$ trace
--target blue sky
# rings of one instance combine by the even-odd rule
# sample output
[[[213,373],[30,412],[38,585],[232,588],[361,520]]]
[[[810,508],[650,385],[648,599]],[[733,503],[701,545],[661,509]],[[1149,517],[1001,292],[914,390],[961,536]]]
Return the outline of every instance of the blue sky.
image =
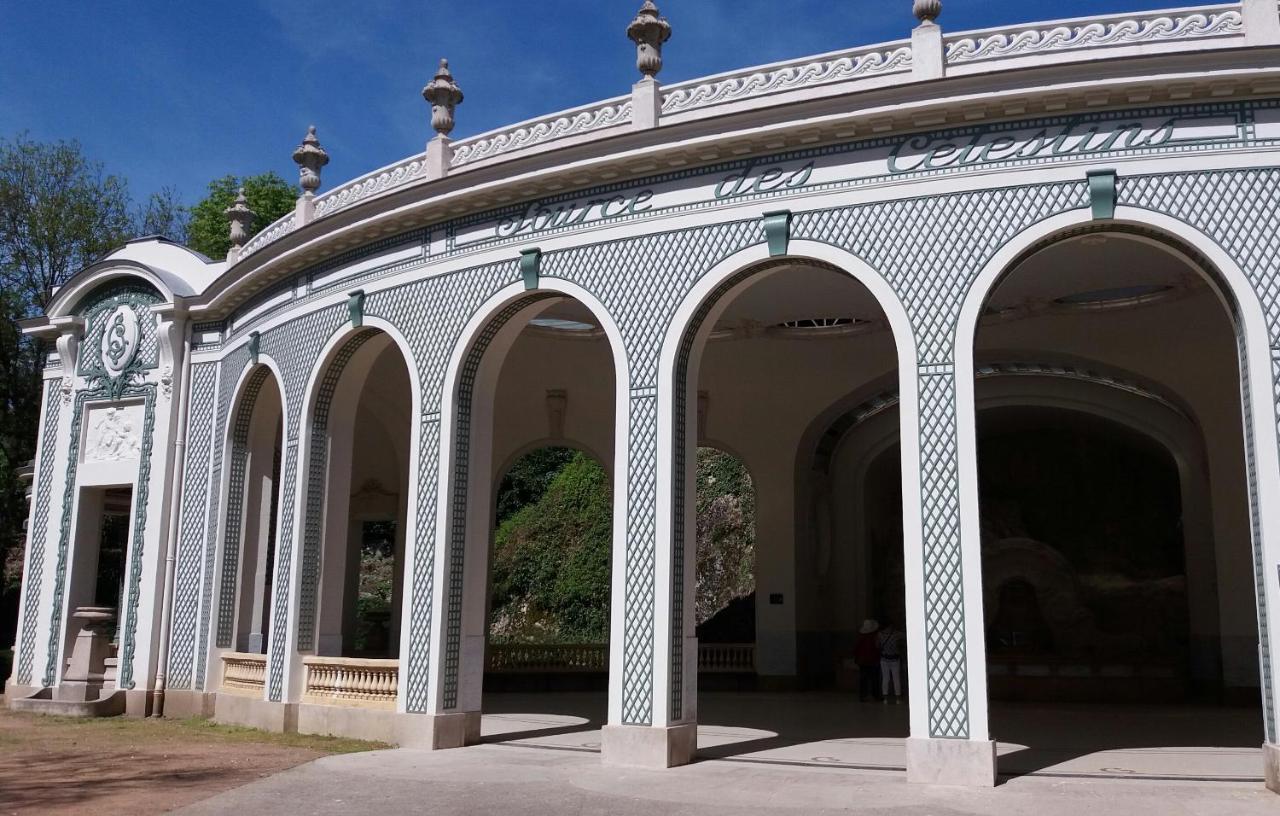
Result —
[[[332,157],[322,190],[421,150],[430,135],[428,107],[419,94],[441,56],[447,56],[466,95],[453,136],[462,137],[530,117],[627,92],[636,77],[633,49],[623,33],[641,0],[244,0],[194,3],[187,0],[0,0],[0,139],[25,131],[37,140],[76,139],[110,171],[127,177],[137,198],[169,184],[189,203],[199,199],[209,179],[229,173],[250,174],[273,169],[292,181],[297,175],[289,156],[312,122]],[[668,83],[751,65],[908,36],[914,21],[907,0],[658,0],[674,29],[661,79]],[[1028,21],[1178,6],[1178,0],[944,0],[943,26],[950,31]]]

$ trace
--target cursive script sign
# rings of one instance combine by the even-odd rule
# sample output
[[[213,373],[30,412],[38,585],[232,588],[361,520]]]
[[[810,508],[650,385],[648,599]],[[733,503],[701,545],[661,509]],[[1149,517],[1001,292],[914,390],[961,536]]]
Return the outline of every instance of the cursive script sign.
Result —
[[[637,191],[556,203],[533,202],[518,214],[501,220],[496,229],[496,236],[506,238],[561,227],[578,225],[592,221],[645,212],[651,209],[654,192],[650,188]]]
[[[1146,149],[1201,140],[1183,134],[1176,117],[1157,122],[1119,121],[1090,123],[1078,120],[1062,125],[1017,133],[995,133],[983,130],[966,139],[920,136],[904,141],[889,156],[889,171],[894,174],[966,167],[989,163],[1050,158],[1081,157],[1121,150]],[[1233,128],[1225,138],[1236,137]]]
[[[851,145],[807,150],[802,154],[750,160],[651,179],[636,185],[536,201],[458,224],[451,230],[449,249],[471,248],[499,240],[522,240],[529,236],[566,228],[585,228],[698,208],[741,204],[820,189],[831,190],[898,181],[902,174],[944,174],[988,166],[1081,161],[1101,156],[1202,149],[1206,146],[1241,144],[1240,118],[1234,113],[1214,111],[1207,115],[1167,108],[1155,114],[1044,119],[1032,123],[912,136],[901,140],[876,139]]]

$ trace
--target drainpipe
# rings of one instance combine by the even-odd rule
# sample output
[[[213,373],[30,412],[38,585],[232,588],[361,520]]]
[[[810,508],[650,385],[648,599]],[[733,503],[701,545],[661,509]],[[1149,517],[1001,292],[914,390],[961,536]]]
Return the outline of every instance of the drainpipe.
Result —
[[[185,320],[182,365],[180,382],[178,424],[176,433],[173,440],[172,475],[169,491],[170,497],[170,511],[165,542],[165,571],[161,617],[161,626],[152,717],[163,717],[168,670],[176,563],[176,555],[179,532],[181,496],[181,479],[185,463],[185,442],[187,431],[191,377],[191,362],[192,336],[190,322]]]

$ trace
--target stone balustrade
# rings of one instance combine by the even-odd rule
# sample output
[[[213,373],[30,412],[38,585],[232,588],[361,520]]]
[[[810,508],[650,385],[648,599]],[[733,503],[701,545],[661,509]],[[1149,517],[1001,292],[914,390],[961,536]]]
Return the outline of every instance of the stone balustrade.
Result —
[[[1087,50],[1094,54],[1101,50],[1172,43],[1172,47],[1183,48],[1209,40],[1244,38],[1245,32],[1244,19],[1238,3],[1191,9],[1065,21],[1046,25],[1010,27],[963,33],[946,38],[945,64],[952,66],[1020,57]]]
[[[1211,48],[1235,49],[1243,45],[1271,43],[1280,28],[1266,10],[1268,0],[1246,0],[1242,3],[1219,4],[1172,10],[1080,18],[1033,26],[1013,26],[949,34],[937,40],[938,77],[1017,69],[1033,58],[1036,65]],[[660,88],[658,125],[735,113],[763,104],[804,100],[915,81],[913,67],[930,63],[935,57],[916,53],[917,45],[903,40],[720,74]],[[518,123],[451,143],[444,172],[457,171],[474,164],[489,164],[584,140],[610,138],[633,128],[634,98],[618,97]],[[314,219],[324,218],[373,198],[431,181],[424,152],[372,172],[316,197]],[[303,226],[292,212],[262,230],[239,251],[237,263]]]
[[[604,644],[553,645],[533,644],[490,644],[488,651],[487,671],[498,673],[525,673],[606,672],[608,668],[608,646]],[[699,671],[707,673],[753,673],[755,669],[755,644],[699,644]]]
[[[399,677],[399,661],[332,657],[307,657],[302,660],[306,671],[303,702],[324,705],[340,705],[365,708],[395,709]]]
[[[608,670],[608,646],[604,644],[545,645],[537,644],[490,644],[488,651],[488,670],[495,673],[556,672],[604,672]]]
[[[266,656],[261,654],[237,653],[224,653],[222,657],[223,669],[222,691],[249,696],[262,696],[265,688]]]
[[[700,673],[752,673],[756,672],[755,659],[756,649],[755,644],[700,644],[698,667]]]

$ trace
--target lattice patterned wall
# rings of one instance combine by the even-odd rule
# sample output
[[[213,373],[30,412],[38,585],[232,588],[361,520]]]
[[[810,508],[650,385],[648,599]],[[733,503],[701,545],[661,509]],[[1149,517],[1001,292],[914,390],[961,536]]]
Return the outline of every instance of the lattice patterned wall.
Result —
[[[54,470],[54,457],[58,436],[57,432],[61,413],[61,383],[57,379],[45,382],[45,396],[37,479],[24,574],[25,581],[18,661],[15,676],[17,684],[29,685],[32,681],[35,646],[40,609],[40,596],[44,573],[44,567]]]
[[[197,649],[201,647],[197,638],[201,579],[206,548],[204,537],[207,507],[211,497],[210,472],[218,366],[212,363],[192,366],[188,429],[183,470],[180,522],[167,686],[173,689],[190,689],[194,679]]]
[[[221,649],[232,648],[239,568],[243,548],[242,531],[246,473],[249,456],[248,444],[254,410],[261,390],[272,373],[267,367],[261,366],[250,374],[244,383],[231,429],[231,444],[228,481],[226,491],[224,533],[222,539],[223,556],[217,607],[218,612],[215,645]]]
[[[792,237],[830,243],[860,257],[893,287],[908,310],[920,356],[915,362],[921,395],[921,480],[924,488],[926,633],[928,648],[929,725],[932,736],[962,738],[970,733],[957,480],[954,347],[959,308],[977,273],[1015,235],[1048,216],[1089,205],[1084,180],[923,198],[795,214]],[[624,616],[624,718],[633,723],[651,722],[655,586],[657,397],[659,348],[677,306],[700,277],[727,255],[765,240],[760,222],[753,220],[635,238],[545,254],[542,276],[571,280],[597,296],[620,329],[631,374],[632,405]],[[407,689],[409,711],[429,711],[430,637],[440,414],[445,363],[466,322],[490,296],[519,277],[515,259],[370,294],[365,312],[394,323],[407,338],[424,396],[419,458],[415,572],[411,581],[411,629]],[[1161,209],[1205,229],[1251,272],[1272,321],[1273,344],[1280,349],[1280,279],[1275,268],[1280,249],[1274,208],[1258,207],[1276,187],[1275,171],[1242,171],[1120,180],[1120,201]],[[280,537],[282,573],[289,560],[302,379],[313,370],[320,345],[345,322],[345,310],[336,306],[264,333],[263,343],[295,381],[287,384],[289,447],[284,466],[284,522]],[[283,573],[276,580],[275,632],[283,631],[288,580]],[[277,700],[284,656],[282,643],[272,653],[271,689]]]
[[[1280,213],[1274,205],[1276,190],[1280,188],[1280,168],[1263,168],[1120,178],[1117,188],[1117,201],[1164,213],[1194,226],[1214,239],[1243,269],[1259,298],[1267,318],[1273,363],[1272,396],[1280,407]],[[1261,528],[1257,504],[1270,498],[1258,496],[1251,429],[1248,440],[1250,497],[1253,508],[1253,528],[1255,568],[1266,735],[1269,742],[1276,742],[1278,732],[1270,660],[1273,647],[1270,636],[1275,624],[1266,615],[1266,601],[1271,585],[1261,552]],[[1249,381],[1245,367],[1246,375],[1242,384],[1246,406],[1268,389]]]
[[[357,332],[345,342],[329,363],[319,386],[311,418],[309,458],[303,526],[303,546],[298,617],[298,649],[302,651],[314,651],[318,613],[320,573],[322,558],[325,488],[328,478],[328,425],[333,399],[347,365],[359,349],[377,334],[371,330]]]

